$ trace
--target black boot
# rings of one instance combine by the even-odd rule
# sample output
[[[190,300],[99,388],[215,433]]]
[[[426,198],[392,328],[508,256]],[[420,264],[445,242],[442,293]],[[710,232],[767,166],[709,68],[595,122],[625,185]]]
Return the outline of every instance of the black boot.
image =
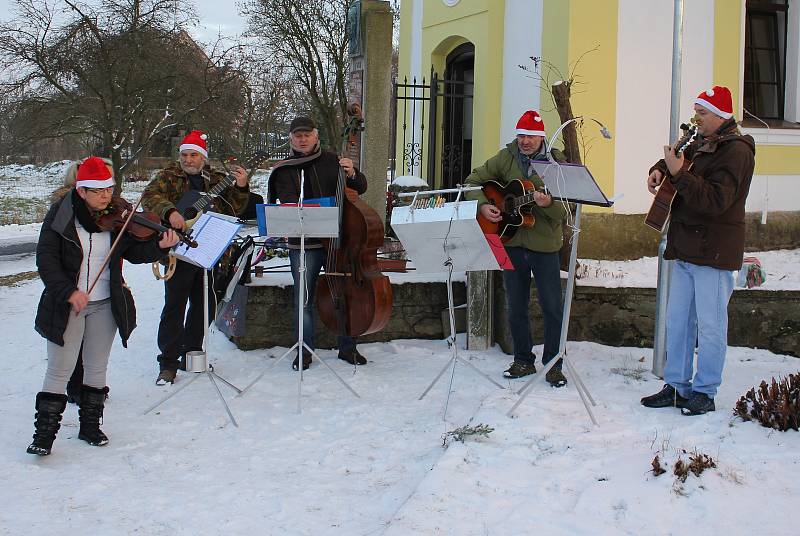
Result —
[[[104,390],[84,385],[82,388],[81,400],[79,414],[80,425],[78,438],[86,441],[93,446],[102,446],[108,443],[108,437],[100,430],[99,425],[102,420],[103,414],[105,395]]]
[[[349,351],[339,351],[338,358],[350,364],[360,365],[364,365],[368,362],[366,358],[355,348]]]
[[[35,432],[33,436],[33,441],[27,448],[28,453],[42,456],[49,455],[51,452],[53,442],[60,427],[60,422],[67,403],[67,396],[63,394],[44,392],[39,392],[36,397]]]

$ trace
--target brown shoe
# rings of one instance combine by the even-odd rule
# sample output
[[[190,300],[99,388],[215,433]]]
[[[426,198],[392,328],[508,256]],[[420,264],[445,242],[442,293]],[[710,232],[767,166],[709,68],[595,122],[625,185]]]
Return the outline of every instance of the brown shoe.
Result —
[[[536,373],[536,366],[532,363],[525,363],[514,361],[510,366],[503,374],[505,378],[509,378],[514,379],[524,377]]]
[[[165,369],[160,371],[159,375],[156,381],[156,385],[162,386],[168,383],[172,384],[175,381],[177,372],[174,370],[169,369]]]
[[[560,368],[554,366],[547,373],[545,377],[546,381],[553,387],[559,388],[567,385],[567,379]]]

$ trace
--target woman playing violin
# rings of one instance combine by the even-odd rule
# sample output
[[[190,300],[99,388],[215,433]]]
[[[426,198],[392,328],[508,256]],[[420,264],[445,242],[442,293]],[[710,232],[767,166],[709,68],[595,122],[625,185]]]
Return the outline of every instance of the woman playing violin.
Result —
[[[63,198],[52,205],[43,223],[37,247],[36,263],[45,288],[38,304],[35,328],[47,341],[48,363],[42,390],[36,396],[35,434],[26,452],[45,456],[50,453],[67,401],[65,387],[83,345],[84,374],[79,413],[80,426],[78,437],[94,446],[105,445],[109,440],[99,427],[104,407],[104,391],[108,361],[115,333],[118,329],[124,347],[136,324],[134,300],[122,276],[122,259],[137,263],[147,263],[161,258],[179,239],[172,230],[143,242],[125,234],[112,249],[117,233],[98,227],[98,220],[111,205],[114,180],[111,172],[101,158],[90,157],[78,167],[76,185]]]

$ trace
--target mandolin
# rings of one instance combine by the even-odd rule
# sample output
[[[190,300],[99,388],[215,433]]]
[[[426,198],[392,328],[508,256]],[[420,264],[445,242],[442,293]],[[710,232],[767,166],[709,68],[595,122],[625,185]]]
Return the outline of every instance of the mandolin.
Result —
[[[672,203],[678,191],[669,179],[665,176],[660,185],[654,198],[651,206],[645,218],[644,224],[662,233],[669,219]],[[697,125],[691,124],[691,126],[682,123],[681,128],[684,132],[683,136],[679,139],[675,146],[676,155],[680,155],[695,139],[697,135]]]

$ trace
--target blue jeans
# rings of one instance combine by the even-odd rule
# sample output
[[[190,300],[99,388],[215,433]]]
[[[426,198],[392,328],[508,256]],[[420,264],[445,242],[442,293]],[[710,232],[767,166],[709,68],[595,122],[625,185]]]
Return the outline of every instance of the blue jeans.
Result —
[[[536,359],[531,349],[533,345],[530,329],[529,309],[531,274],[535,280],[538,300],[543,315],[544,325],[544,343],[542,363],[547,364],[558,352],[560,343],[562,315],[563,311],[560,278],[560,264],[558,252],[545,253],[532,251],[521,247],[506,247],[507,253],[516,270],[507,270],[503,272],[510,328],[514,347],[514,361],[532,365]]]
[[[303,309],[303,321],[304,327],[303,340],[311,349],[315,349],[314,339],[315,327],[313,309],[316,286],[321,270],[325,265],[327,251],[323,248],[306,249],[306,259],[305,286],[306,294]],[[293,312],[296,318],[299,299],[299,287],[300,249],[289,249],[289,256],[292,276],[294,283],[294,302],[295,308]],[[337,339],[339,352],[350,352],[356,349],[356,339],[352,337],[339,335]],[[297,336],[297,326],[295,326],[295,336]]]
[[[678,260],[674,262],[669,290],[666,325],[667,329],[666,351],[667,357],[664,373],[664,381],[675,388],[681,396],[688,397],[692,391],[704,393],[713,399],[721,382],[727,346],[727,331],[728,325],[727,306],[733,290],[734,281],[733,272],[694,264]],[[693,376],[694,352],[697,346],[697,369]]]

